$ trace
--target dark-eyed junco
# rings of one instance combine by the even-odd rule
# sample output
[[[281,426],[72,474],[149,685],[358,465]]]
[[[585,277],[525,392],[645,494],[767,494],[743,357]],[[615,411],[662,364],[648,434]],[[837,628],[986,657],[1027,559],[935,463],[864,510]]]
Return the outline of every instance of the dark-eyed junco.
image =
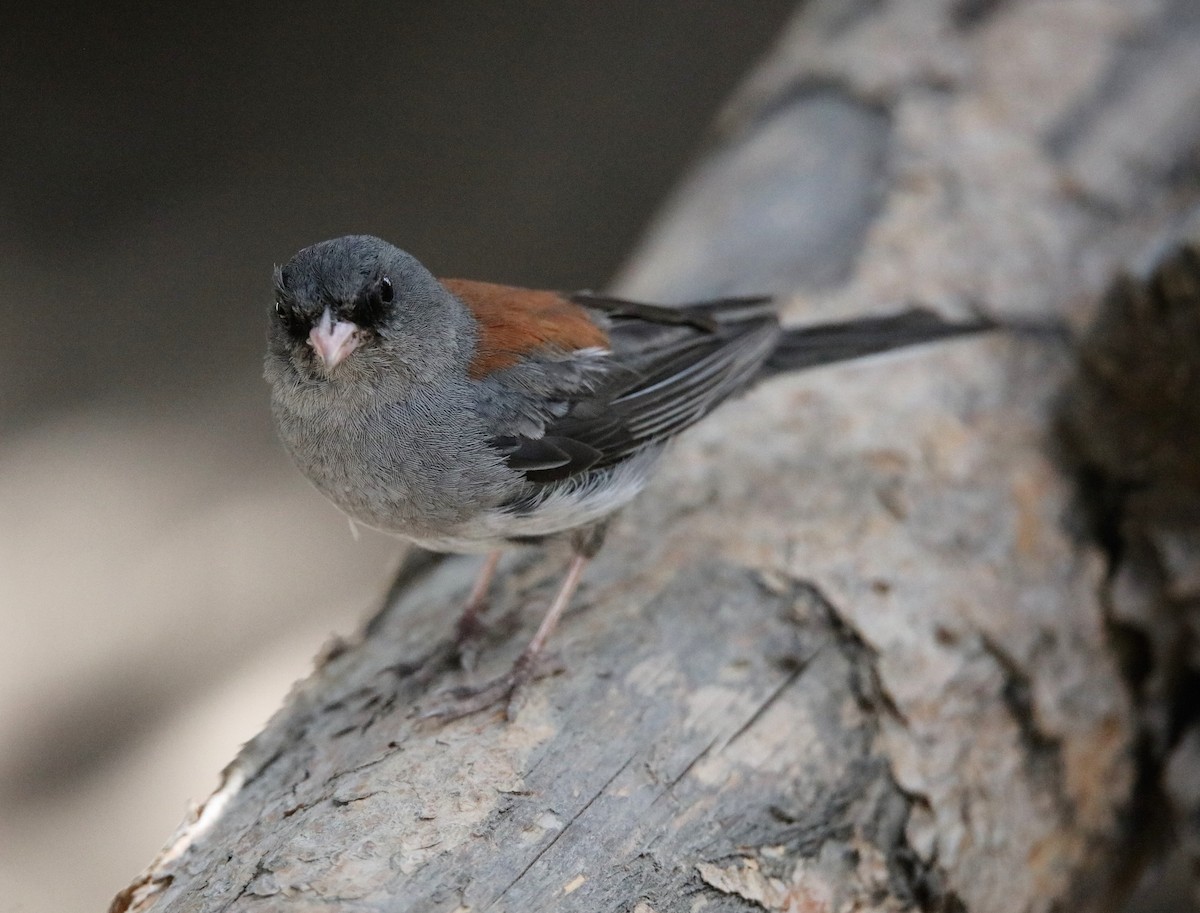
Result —
[[[508,675],[461,694],[449,715],[468,713],[511,697],[533,672],[534,664],[602,539],[606,520],[638,494],[667,442],[727,399],[776,372],[802,369],[990,328],[988,320],[952,324],[923,309],[832,324],[782,329],[769,298],[737,298],[666,308],[584,293],[569,295],[463,280],[438,280],[409,254],[373,236],[347,236],[306,247],[277,271],[265,369],[280,434],[294,461],[315,486],[353,519],[438,552],[490,552],[459,622],[460,636],[469,631],[483,605],[501,548],[563,537],[574,551],[566,578],[533,639]]]

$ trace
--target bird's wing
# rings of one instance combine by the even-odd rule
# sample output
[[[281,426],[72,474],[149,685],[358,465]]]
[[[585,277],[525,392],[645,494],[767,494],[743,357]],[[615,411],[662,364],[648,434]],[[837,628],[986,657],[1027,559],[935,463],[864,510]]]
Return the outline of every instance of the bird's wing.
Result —
[[[588,295],[567,296],[479,283],[442,281],[480,321],[481,342],[470,372],[478,381],[504,392],[492,398],[498,420],[494,443],[508,463],[533,483],[550,483],[618,463],[646,447],[662,443],[705,416],[722,401],[748,386],[773,350],[780,331],[767,299],[733,299],[674,309]]]

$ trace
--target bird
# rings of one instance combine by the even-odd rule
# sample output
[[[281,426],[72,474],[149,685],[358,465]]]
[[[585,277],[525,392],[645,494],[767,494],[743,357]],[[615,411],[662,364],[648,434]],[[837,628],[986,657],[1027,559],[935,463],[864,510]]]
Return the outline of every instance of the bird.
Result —
[[[643,303],[591,292],[563,293],[468,280],[437,278],[412,255],[371,235],[349,235],[307,246],[275,269],[264,370],[279,438],[299,469],[323,495],[355,521],[436,552],[487,554],[459,617],[455,641],[460,646],[475,634],[501,554],[509,547],[565,541],[572,555],[565,576],[536,633],[507,673],[485,683],[459,688],[431,715],[455,718],[503,703],[510,718],[590,560],[600,548],[608,521],[641,492],[669,441],[730,399],[772,376],[996,328],[996,322],[983,316],[955,323],[921,307],[840,322],[784,327],[771,296],[725,298],[678,306]]]

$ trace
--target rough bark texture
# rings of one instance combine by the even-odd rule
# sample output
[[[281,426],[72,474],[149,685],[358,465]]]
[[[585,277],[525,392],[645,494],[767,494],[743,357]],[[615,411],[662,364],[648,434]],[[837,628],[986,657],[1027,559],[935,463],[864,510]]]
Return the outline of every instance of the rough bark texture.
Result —
[[[1147,785],[1176,743],[1177,794],[1193,803],[1197,741],[1168,732],[1148,749],[1145,698],[1110,631],[1113,582],[1125,565],[1078,502],[1074,479],[1056,458],[1060,394],[1073,374],[1073,352],[1053,339],[995,334],[865,364],[775,379],[682,438],[646,494],[618,520],[554,643],[566,670],[532,685],[517,723],[486,713],[448,724],[416,721],[413,711],[436,690],[469,677],[450,670],[423,684],[404,665],[448,637],[475,562],[458,558],[421,571],[360,639],[329,656],[226,772],[224,785],[114,907],[119,910],[710,911],[1105,909],[1133,873]],[[792,320],[861,313],[916,299],[960,315],[976,304],[1005,317],[1088,319],[1110,277],[1169,229],[1196,189],[1193,165],[1200,131],[1200,12],[1191,0],[957,1],[810,2],[728,111],[715,142],[665,210],[619,284],[624,294],[669,301],[735,291],[785,294]],[[520,630],[502,626],[484,649],[476,677],[503,671],[529,635],[563,565],[562,556],[514,555],[503,564],[492,616],[520,610]],[[1161,612],[1143,611],[1128,627],[1149,643],[1166,631]],[[1194,583],[1195,540],[1165,548]],[[1076,410],[1076,440],[1089,441],[1092,424]]]

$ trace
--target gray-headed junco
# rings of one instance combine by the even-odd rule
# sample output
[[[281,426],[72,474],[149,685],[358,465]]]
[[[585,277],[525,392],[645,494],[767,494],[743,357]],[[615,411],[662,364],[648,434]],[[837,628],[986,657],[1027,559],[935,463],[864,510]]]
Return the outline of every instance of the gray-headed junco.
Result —
[[[454,716],[508,699],[533,673],[535,661],[576,589],[584,567],[600,545],[606,520],[638,494],[667,442],[727,399],[776,372],[812,367],[993,327],[991,322],[950,323],[925,310],[805,327],[782,329],[769,298],[737,298],[666,308],[589,294],[568,295],[471,281],[435,279],[413,256],[373,236],[346,236],[304,248],[277,272],[265,368],[280,436],[296,463],[317,488],[353,519],[438,552],[490,552],[460,620],[459,634],[469,631],[483,603],[501,548],[556,538],[568,539],[574,553],[565,580],[532,641],[508,675],[458,695]]]

